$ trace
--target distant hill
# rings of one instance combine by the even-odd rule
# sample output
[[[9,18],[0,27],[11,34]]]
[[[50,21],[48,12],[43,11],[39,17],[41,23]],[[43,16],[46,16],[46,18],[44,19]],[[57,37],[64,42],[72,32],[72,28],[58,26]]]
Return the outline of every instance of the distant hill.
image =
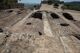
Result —
[[[67,9],[76,10],[80,11],[80,1],[75,1],[71,2],[66,2],[64,3],[64,7]]]
[[[80,5],[80,1],[75,1],[71,2],[66,2],[63,4],[70,5]]]

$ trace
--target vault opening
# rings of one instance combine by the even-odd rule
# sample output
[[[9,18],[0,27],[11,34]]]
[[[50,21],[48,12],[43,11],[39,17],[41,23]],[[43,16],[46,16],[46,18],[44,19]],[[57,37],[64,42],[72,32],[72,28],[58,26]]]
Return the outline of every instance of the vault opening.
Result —
[[[73,36],[79,40],[80,40],[80,34],[72,34]]]
[[[36,13],[32,14],[32,17],[35,18],[42,20],[42,13],[38,12],[34,12]]]
[[[53,13],[51,13],[51,15],[53,18],[54,19],[58,19],[59,17],[57,14]]]
[[[78,36],[74,36],[79,40],[80,40],[80,35],[76,35]]]
[[[41,34],[43,33],[39,32],[38,31],[39,35],[43,35]]]
[[[68,26],[70,25],[66,23],[62,23],[59,25],[64,26]]]
[[[1,29],[0,27],[0,33],[4,32],[3,31],[2,27]]]
[[[14,11],[13,10],[9,10],[6,12],[10,13]]]
[[[26,23],[26,25],[31,25],[33,23],[28,22],[30,23]]]
[[[63,16],[69,20],[71,20],[75,21],[73,17],[73,16],[68,13],[63,13]]]

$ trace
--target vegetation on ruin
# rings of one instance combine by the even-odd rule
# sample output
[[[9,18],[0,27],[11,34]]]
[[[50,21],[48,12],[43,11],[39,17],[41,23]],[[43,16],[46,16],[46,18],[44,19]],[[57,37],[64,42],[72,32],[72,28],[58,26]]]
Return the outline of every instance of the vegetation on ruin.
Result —
[[[17,0],[0,0],[0,9],[12,8],[13,7],[17,5]]]

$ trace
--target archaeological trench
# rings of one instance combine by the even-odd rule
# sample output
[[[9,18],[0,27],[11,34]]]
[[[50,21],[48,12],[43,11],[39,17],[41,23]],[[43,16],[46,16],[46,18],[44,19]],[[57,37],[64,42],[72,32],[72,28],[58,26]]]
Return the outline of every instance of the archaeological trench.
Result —
[[[50,5],[44,4],[46,5],[42,5],[40,9],[31,11],[30,10],[26,10],[14,9],[2,11],[0,13],[0,53],[80,53],[80,12],[67,10],[57,9],[54,8]]]

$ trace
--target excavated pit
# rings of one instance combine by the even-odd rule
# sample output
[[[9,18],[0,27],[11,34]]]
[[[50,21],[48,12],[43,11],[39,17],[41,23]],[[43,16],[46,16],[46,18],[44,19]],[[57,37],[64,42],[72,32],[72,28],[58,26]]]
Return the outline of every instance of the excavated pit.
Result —
[[[59,25],[64,26],[68,26],[70,25],[66,23],[62,23]]]
[[[14,11],[13,10],[9,10],[6,12],[10,13]]]
[[[4,32],[3,31],[2,27],[1,29],[0,27],[0,33]]]
[[[33,15],[32,13],[32,17],[35,18],[42,20],[42,13],[40,12],[35,12]]]
[[[73,34],[73,36],[77,38],[79,41],[80,39],[80,34]]]
[[[68,13],[63,13],[63,15],[66,19],[70,20],[75,21],[73,17],[73,16]]]
[[[75,36],[79,41],[80,39],[80,34],[79,36]]]
[[[38,31],[39,35],[43,35],[41,34],[43,33],[39,32]]]
[[[31,25],[33,23],[26,23],[26,25]]]
[[[58,19],[59,17],[57,14],[53,13],[51,13],[51,17],[54,19]]]

